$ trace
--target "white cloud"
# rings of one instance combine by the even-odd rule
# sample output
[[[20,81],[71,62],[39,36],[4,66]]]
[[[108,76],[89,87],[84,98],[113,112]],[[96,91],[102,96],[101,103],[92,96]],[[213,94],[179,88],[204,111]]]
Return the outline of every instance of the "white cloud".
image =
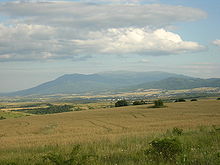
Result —
[[[15,60],[19,61],[28,60],[34,60],[57,59],[64,59],[66,58],[79,59],[78,54],[73,50],[75,49],[74,45],[70,44],[69,38],[64,36],[62,37],[60,36],[62,32],[60,29],[53,27],[42,25],[35,25],[19,24],[12,26],[7,26],[0,23],[0,61],[6,61]],[[82,55],[83,56],[79,58],[83,58],[86,56]]]
[[[19,60],[17,61],[32,60],[63,59],[71,59],[80,60],[88,58],[90,55],[109,54],[133,54],[154,55],[175,54],[202,50],[204,47],[195,42],[185,41],[177,34],[164,30],[165,27],[172,26],[175,22],[189,21],[193,21],[207,17],[206,13],[198,9],[180,6],[176,6],[155,4],[147,4],[143,5],[137,4],[97,4],[73,2],[40,2],[34,1],[30,2],[10,2],[0,3],[0,15],[5,16],[0,22],[0,61]]]
[[[146,59],[142,59],[138,62],[145,63],[150,63],[150,60]]]
[[[220,47],[220,40],[216,39],[218,40],[214,40],[212,43],[215,45]]]
[[[62,35],[62,29],[41,25],[33,25],[19,24],[15,26],[6,26],[0,24],[0,61],[17,60],[34,60],[57,59],[73,58],[84,59],[90,55],[119,54],[125,54],[157,55],[176,54],[203,50],[204,47],[195,42],[187,41],[183,41],[179,35],[162,29],[152,30],[141,28],[115,28],[99,31],[93,31],[84,36],[71,35],[71,29],[69,32],[70,36]]]
[[[113,28],[136,27],[145,27],[147,26],[160,27],[183,21],[194,21],[200,19],[206,18],[206,14],[203,10],[188,7],[157,4],[93,4],[89,3],[69,2],[65,2],[41,2],[31,3],[19,2],[1,3],[0,8],[0,13],[10,17],[14,23],[20,22],[18,23],[40,24],[58,26],[67,26],[75,28],[94,29]]]
[[[167,54],[175,54],[201,50],[205,48],[204,47],[195,42],[183,41],[180,36],[174,33],[166,31],[163,29],[158,29],[153,31],[142,28],[123,28],[119,29],[109,29],[105,31],[91,32],[86,40],[73,40],[73,42],[79,49],[79,53],[84,53],[89,50],[90,53],[101,54],[142,54],[151,55],[156,54],[160,55]]]
[[[1,24],[0,25],[0,56],[2,60],[5,59],[5,60],[10,59],[27,59],[25,60],[36,58],[40,58],[41,54],[45,54],[46,51],[47,53],[47,48],[52,47],[51,42],[51,36],[53,36],[54,32],[54,28],[48,26],[38,25],[32,25],[20,24],[13,26],[8,26]]]

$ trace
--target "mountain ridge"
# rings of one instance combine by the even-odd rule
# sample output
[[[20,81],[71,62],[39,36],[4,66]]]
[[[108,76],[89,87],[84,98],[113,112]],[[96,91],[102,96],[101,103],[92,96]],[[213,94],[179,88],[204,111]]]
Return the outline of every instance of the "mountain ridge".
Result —
[[[220,78],[211,78],[207,79],[195,78],[185,78],[169,77],[169,78],[158,81],[145,83],[141,84],[138,85],[133,87],[133,89],[141,89],[139,88],[148,89],[164,89],[171,90],[188,89],[204,87],[220,87]]]
[[[8,93],[7,96],[15,96],[38,95],[63,94],[96,94],[109,91],[115,91],[123,89],[123,91],[127,91],[139,89],[141,88],[146,89],[154,88],[155,89],[182,89],[198,87],[220,87],[220,79],[216,78],[209,79],[205,79],[195,78],[183,75],[173,73],[161,72],[157,71],[147,72],[140,72],[118,71],[113,72],[107,72],[91,74],[65,74],[59,77],[54,80],[43,83],[35,87],[19,91]]]

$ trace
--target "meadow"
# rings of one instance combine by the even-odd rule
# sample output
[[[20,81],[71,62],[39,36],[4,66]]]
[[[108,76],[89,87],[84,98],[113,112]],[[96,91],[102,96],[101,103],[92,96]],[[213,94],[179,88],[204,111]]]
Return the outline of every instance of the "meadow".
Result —
[[[44,115],[30,115],[17,118],[8,118],[4,120],[0,120],[0,164],[38,164],[78,164],[108,164],[208,164],[217,164],[220,160],[220,132],[218,127],[220,124],[220,104],[219,100],[209,99],[202,99],[195,102],[190,102],[166,103],[166,107],[162,108],[148,108],[153,105],[144,105],[108,108],[102,104],[100,105],[90,104],[86,110]],[[181,152],[175,157],[170,157],[168,161],[162,157],[160,161],[154,159],[155,155],[148,154],[152,146],[150,142],[158,138],[170,138],[181,145]],[[178,130],[184,130],[179,135],[172,131],[174,127]],[[152,153],[156,154],[156,158],[161,157],[152,148]]]

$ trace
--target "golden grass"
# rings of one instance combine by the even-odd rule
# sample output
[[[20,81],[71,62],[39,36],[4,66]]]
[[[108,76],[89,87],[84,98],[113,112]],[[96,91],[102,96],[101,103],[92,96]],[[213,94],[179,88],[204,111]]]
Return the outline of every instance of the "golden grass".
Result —
[[[41,146],[46,145],[64,145],[77,142],[91,142],[100,140],[104,138],[112,140],[118,139],[123,136],[136,136],[147,135],[164,132],[168,129],[175,127],[179,127],[185,129],[189,129],[201,126],[220,125],[220,101],[214,100],[200,100],[196,102],[170,103],[165,104],[169,107],[163,108],[147,108],[151,105],[132,106],[116,108],[109,108],[93,110],[70,112],[58,114],[44,115],[36,115],[12,119],[0,120],[0,140],[1,142],[0,149]]]

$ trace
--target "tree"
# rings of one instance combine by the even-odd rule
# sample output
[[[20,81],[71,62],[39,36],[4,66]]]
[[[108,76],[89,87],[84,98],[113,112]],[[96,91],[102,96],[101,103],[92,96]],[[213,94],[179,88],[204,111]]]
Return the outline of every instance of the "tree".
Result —
[[[182,98],[178,99],[176,99],[175,102],[186,102],[186,100]]]
[[[128,104],[126,100],[120,100],[115,103],[115,107],[128,106]]]
[[[155,100],[154,103],[154,105],[147,108],[163,108],[168,106],[165,106],[162,100],[160,98],[159,100]]]
[[[154,102],[154,106],[155,108],[164,107],[163,101],[161,100],[155,100]]]
[[[0,115],[0,120],[7,119],[5,117],[1,116]]]
[[[134,100],[133,105],[142,105],[146,103],[142,100],[140,101],[135,101]]]

